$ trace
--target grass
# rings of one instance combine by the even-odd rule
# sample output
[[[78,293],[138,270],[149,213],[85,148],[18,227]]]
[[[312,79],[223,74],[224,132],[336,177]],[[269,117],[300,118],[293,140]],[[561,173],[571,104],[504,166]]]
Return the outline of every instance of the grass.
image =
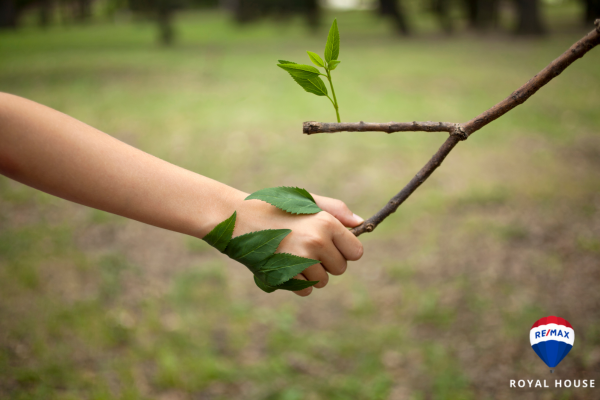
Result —
[[[552,376],[561,379],[599,379],[600,349],[598,275],[600,222],[598,166],[600,115],[600,51],[594,50],[524,104],[457,147],[431,179],[374,233],[362,236],[366,255],[345,274],[304,300],[286,293],[263,294],[253,286],[248,271],[196,240],[74,205],[0,177],[0,397],[14,399],[470,399],[515,398],[508,379],[549,379],[548,370],[529,347],[528,331],[533,321],[550,314],[562,316],[576,326],[576,346]],[[155,47],[153,26],[128,22],[0,34],[0,89],[44,103],[166,160],[250,192],[275,185],[298,185],[320,194],[343,199],[358,215],[369,216],[402,187],[445,139],[441,133],[301,135],[302,120],[335,120],[329,102],[302,92],[274,63],[278,58],[307,62],[306,49],[322,52],[325,34],[307,36],[299,20],[284,24],[265,22],[243,28],[232,27],[223,15],[200,13],[181,16],[178,45],[169,49]],[[337,14],[342,37],[341,61],[334,77],[343,121],[467,120],[504,98],[585,33],[566,29],[539,41],[519,41],[495,35],[483,39],[464,34],[448,39],[429,32],[408,41],[389,37],[386,26],[361,13]],[[590,398],[583,389],[543,391],[545,398]],[[522,392],[523,398],[537,398],[538,392]]]

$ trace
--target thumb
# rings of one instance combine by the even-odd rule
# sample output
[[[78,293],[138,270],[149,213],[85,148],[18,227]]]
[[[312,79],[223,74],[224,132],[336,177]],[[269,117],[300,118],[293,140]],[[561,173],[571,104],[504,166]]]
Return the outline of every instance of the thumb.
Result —
[[[340,200],[335,199],[316,195],[312,195],[316,203],[322,210],[327,212],[333,216],[341,222],[344,226],[349,227],[354,227],[359,225],[365,220],[359,216],[355,214],[347,207],[345,203]]]

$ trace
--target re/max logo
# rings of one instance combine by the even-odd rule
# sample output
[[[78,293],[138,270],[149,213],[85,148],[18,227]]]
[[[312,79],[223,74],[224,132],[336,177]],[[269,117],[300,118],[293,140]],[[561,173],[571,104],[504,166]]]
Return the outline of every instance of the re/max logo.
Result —
[[[548,329],[541,331],[535,332],[535,338],[537,339],[543,337],[555,336],[556,337],[562,337],[566,339],[569,339],[569,334],[571,333],[567,331],[563,331],[559,329]]]

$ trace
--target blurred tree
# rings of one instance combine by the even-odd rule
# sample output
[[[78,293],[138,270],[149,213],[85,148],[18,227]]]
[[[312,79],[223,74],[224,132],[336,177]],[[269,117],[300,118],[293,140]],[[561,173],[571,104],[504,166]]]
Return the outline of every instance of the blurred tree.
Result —
[[[378,10],[381,16],[388,16],[392,18],[395,24],[397,32],[402,35],[407,36],[412,32],[408,25],[406,16],[402,7],[399,0],[378,0],[379,6]]]
[[[40,27],[46,27],[50,25],[52,14],[53,8],[53,4],[51,0],[40,0],[39,5],[39,18],[38,23]]]
[[[0,0],[0,29],[12,28],[16,28],[18,19],[17,16],[17,8],[15,0]]]
[[[75,16],[77,21],[81,22],[85,22],[90,19],[91,13],[91,0],[75,0],[74,3],[76,11]]]
[[[172,44],[175,38],[174,18],[177,10],[185,8],[202,7],[214,7],[218,5],[218,0],[128,0],[128,5],[130,10],[135,13],[146,17],[157,22],[158,30],[158,39],[160,44],[168,46]],[[113,8],[117,8],[122,0],[113,0],[114,4],[109,10],[113,10]]]
[[[596,18],[600,18],[600,0],[583,0],[582,2],[584,5],[584,23],[587,27],[587,25],[592,25]]]
[[[0,0],[0,29],[16,29],[19,25],[19,21],[22,14],[25,9],[35,3],[35,0]]]
[[[545,34],[545,28],[542,21],[540,10],[540,4],[539,0],[515,0],[517,8],[517,25],[515,31],[516,35],[541,35]]]
[[[155,11],[159,29],[159,39],[162,44],[167,46],[172,44],[174,36],[173,20],[174,14],[179,5],[177,1],[169,0],[154,0],[152,1]]]
[[[473,29],[480,30],[484,30],[497,25],[499,10],[499,0],[463,0],[463,4],[465,8],[469,25]]]
[[[285,19],[298,13],[305,16],[308,26],[315,30],[319,26],[320,16],[320,10],[317,0],[221,0],[221,6],[232,13],[236,22],[242,24],[255,21],[265,17],[273,15],[281,19]]]
[[[173,25],[174,16],[175,12],[178,8],[182,8],[185,4],[185,0],[129,0],[129,8],[135,13],[143,15],[157,22],[159,34],[158,37],[160,43],[167,46],[171,45],[173,43],[175,32]]]
[[[448,34],[452,33],[454,28],[452,19],[450,15],[451,1],[449,0],[431,0],[431,9],[438,19],[443,31]]]

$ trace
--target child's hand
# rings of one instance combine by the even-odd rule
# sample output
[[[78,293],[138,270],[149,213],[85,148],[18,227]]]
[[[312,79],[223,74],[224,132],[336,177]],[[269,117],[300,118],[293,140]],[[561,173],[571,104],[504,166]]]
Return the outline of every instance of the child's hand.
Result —
[[[234,210],[238,212],[234,236],[266,229],[292,229],[291,233],[281,242],[278,251],[323,261],[306,269],[297,279],[318,280],[317,288],[324,287],[328,281],[328,273],[339,275],[345,271],[348,260],[357,260],[363,255],[363,248],[358,239],[345,228],[359,225],[363,220],[354,215],[341,201],[324,197],[314,196],[318,206],[325,211],[310,215],[291,215],[267,203],[257,200],[243,200],[249,195],[224,184],[168,163],[121,142],[77,120],[41,105],[16,96],[0,93],[0,172],[20,182],[62,198],[159,227],[201,238],[210,232],[217,224],[230,217]],[[301,297],[310,294],[313,287],[297,292]]]
[[[260,200],[242,200],[236,208],[237,212],[237,221],[233,236],[238,236],[250,232],[267,229],[291,229],[292,231],[281,243],[277,251],[289,253],[303,257],[321,260],[321,264],[313,265],[302,272],[296,279],[319,281],[315,288],[323,288],[328,282],[329,278],[328,273],[335,275],[340,275],[345,272],[348,260],[353,261],[360,259],[363,253],[362,243],[346,227],[353,227],[362,223],[363,219],[352,213],[342,201],[330,198],[313,195],[318,206],[325,211],[310,215],[292,215]],[[312,291],[312,287],[294,293],[303,296],[308,296]]]

